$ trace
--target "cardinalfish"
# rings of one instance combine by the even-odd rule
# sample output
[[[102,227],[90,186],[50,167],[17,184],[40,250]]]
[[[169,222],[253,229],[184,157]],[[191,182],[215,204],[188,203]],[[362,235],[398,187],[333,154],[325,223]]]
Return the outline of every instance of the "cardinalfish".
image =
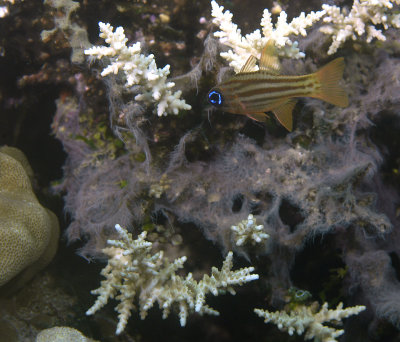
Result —
[[[348,98],[344,89],[338,83],[342,79],[344,67],[344,59],[340,57],[332,61],[314,73],[300,76],[288,76],[280,75],[280,65],[274,44],[271,39],[263,49],[259,62],[259,71],[252,71],[257,62],[257,57],[250,56],[238,74],[223,82],[209,91],[208,96],[209,103],[228,113],[245,115],[257,121],[266,121],[268,117],[267,112],[272,112],[276,118],[288,131],[292,131],[293,126],[292,113],[297,97],[310,97],[320,99],[337,106],[344,107],[348,106]]]

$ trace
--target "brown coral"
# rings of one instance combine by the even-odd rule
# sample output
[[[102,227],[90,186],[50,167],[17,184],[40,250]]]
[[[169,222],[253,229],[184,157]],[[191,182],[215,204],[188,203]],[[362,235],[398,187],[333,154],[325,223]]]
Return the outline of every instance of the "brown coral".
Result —
[[[32,175],[32,171],[24,154],[16,148],[6,147],[0,147],[0,287],[12,280],[13,288],[18,288],[29,279],[38,271],[46,266],[52,259],[56,252],[59,235],[59,228],[58,221],[54,213],[40,205],[32,189],[31,182],[28,175]]]

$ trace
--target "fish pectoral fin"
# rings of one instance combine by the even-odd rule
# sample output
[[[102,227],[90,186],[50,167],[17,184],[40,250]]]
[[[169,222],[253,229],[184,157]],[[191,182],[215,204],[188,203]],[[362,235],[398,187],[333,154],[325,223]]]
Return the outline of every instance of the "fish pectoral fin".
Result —
[[[266,113],[260,112],[262,113],[255,113],[247,114],[248,117],[256,121],[262,122],[266,122],[269,117]]]
[[[279,75],[280,73],[281,68],[275,45],[274,39],[270,39],[265,46],[262,51],[259,63],[259,69],[262,70],[266,71],[271,74],[275,75]]]
[[[247,61],[246,62],[241,69],[239,73],[251,72],[255,72],[254,71],[253,69],[256,64],[257,60],[257,58],[252,55],[247,59]]]
[[[283,126],[289,131],[292,131],[293,127],[292,113],[295,105],[297,101],[292,99],[272,110],[276,118],[280,123]]]

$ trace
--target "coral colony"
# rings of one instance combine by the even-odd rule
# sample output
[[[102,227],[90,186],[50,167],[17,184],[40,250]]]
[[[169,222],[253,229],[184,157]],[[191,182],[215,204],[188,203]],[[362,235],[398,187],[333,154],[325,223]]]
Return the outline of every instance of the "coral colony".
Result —
[[[335,310],[328,309],[328,305],[326,302],[320,309],[317,302],[314,302],[310,307],[303,304],[299,304],[288,313],[286,311],[270,312],[260,309],[255,309],[254,312],[260,317],[265,318],[265,323],[272,322],[281,330],[286,332],[291,336],[295,331],[298,335],[302,335],[305,331],[304,339],[307,340],[314,339],[317,341],[336,341],[336,338],[344,333],[343,329],[338,330],[331,326],[324,326],[323,323],[329,322],[331,325],[336,323],[349,316],[358,314],[366,308],[365,306],[356,306],[343,309],[343,305],[341,302]]]
[[[258,244],[269,238],[269,235],[264,232],[264,225],[256,225],[256,220],[252,214],[249,214],[248,218],[242,221],[238,224],[230,227],[233,233],[234,240],[237,246],[240,246],[246,243]]]
[[[350,10],[325,3],[319,11],[301,14],[288,22],[288,16],[280,7],[274,15],[266,8],[261,15],[261,28],[243,36],[230,11],[212,0],[207,30],[203,31],[204,53],[191,60],[192,72],[170,79],[170,64],[159,69],[147,40],[137,41],[144,32],[131,33],[130,29],[99,22],[101,45],[88,46],[87,31],[73,21],[83,4],[69,0],[45,0],[56,13],[56,29],[42,30],[43,45],[62,31],[72,51],[71,60],[91,69],[91,86],[84,74],[73,72],[74,96],[67,92],[56,101],[57,108],[52,127],[54,134],[62,143],[67,154],[63,180],[53,188],[65,194],[65,209],[71,220],[65,234],[69,242],[83,240],[80,254],[89,259],[106,260],[100,285],[91,293],[97,296],[86,315],[95,315],[114,298],[118,314],[116,334],[128,334],[135,329],[136,314],[145,320],[150,309],[157,304],[163,319],[176,312],[181,326],[185,326],[192,315],[219,315],[218,311],[208,305],[218,295],[257,287],[266,301],[249,310],[255,321],[274,323],[283,333],[303,335],[306,340],[333,342],[346,332],[340,328],[345,318],[353,315],[372,331],[382,318],[400,329],[400,282],[396,276],[395,261],[400,257],[398,227],[394,206],[400,199],[384,182],[380,168],[384,162],[384,154],[372,138],[373,127],[382,115],[391,115],[399,121],[400,68],[399,47],[392,35],[400,26],[399,1],[355,0]],[[262,123],[250,121],[244,116],[225,115],[217,108],[207,122],[206,94],[214,85],[221,84],[227,73],[258,72],[273,64],[264,49],[272,44],[287,75],[313,75],[316,70],[338,57],[340,74],[343,108],[305,97],[290,108],[290,132],[283,132],[272,117]],[[340,300],[333,301],[321,290],[319,302],[286,297],[298,280],[294,277],[300,253],[325,239],[344,265],[346,282],[340,282]],[[200,264],[208,255],[186,241],[193,230],[217,246],[225,258],[208,261],[222,264],[221,268]],[[36,197],[30,193],[31,199],[46,221],[46,235],[37,254],[49,262],[55,252],[48,256],[42,248],[55,245],[53,237],[58,235],[58,228],[52,229],[52,215],[38,203]],[[22,268],[40,268],[2,254],[2,258],[19,270],[5,270],[0,278],[1,285]],[[17,161],[0,152],[0,164],[16,164],[30,188],[30,182]],[[9,18],[13,4],[10,0],[0,11],[0,18]],[[270,77],[280,87],[288,80]],[[11,217],[10,222],[20,225],[20,217]],[[109,104],[100,110],[92,103],[105,103]],[[159,21],[168,23],[169,17],[163,13]],[[31,229],[29,222],[24,222],[24,232]],[[89,89],[92,97],[103,101],[89,101]],[[247,79],[249,92],[255,89]],[[198,89],[198,98],[194,94],[194,83]],[[255,95],[246,94],[248,102]]]
[[[376,211],[374,195],[362,188],[373,187],[371,179],[379,159],[361,143],[347,144],[348,139],[357,140],[353,127],[366,119],[353,113],[354,108],[346,110],[354,118],[344,122],[343,138],[324,143],[319,138],[327,128],[334,133],[337,124],[319,118],[321,127],[315,127],[315,138],[311,146],[303,147],[293,141],[275,141],[267,147],[261,148],[248,138],[237,136],[232,145],[221,149],[220,156],[207,164],[176,161],[184,156],[174,151],[173,161],[156,183],[148,182],[149,192],[159,201],[157,208],[172,213],[180,220],[197,224],[209,239],[219,242],[225,249],[232,248],[241,254],[246,254],[253,245],[264,244],[264,253],[271,253],[277,247],[289,249],[286,257],[271,254],[271,258],[280,258],[281,267],[287,271],[282,273],[281,284],[289,283],[288,272],[296,251],[301,248],[310,237],[334,231],[337,227],[367,229],[373,235],[387,234],[393,225],[383,213]],[[93,314],[114,297],[121,302],[116,309],[119,313],[118,335],[123,331],[134,307],[133,301],[138,300],[141,319],[145,318],[148,310],[156,301],[167,317],[173,305],[178,309],[181,325],[185,325],[188,314],[192,312],[217,314],[217,312],[204,304],[206,292],[218,295],[220,290],[235,284],[241,284],[258,278],[251,267],[231,272],[233,253],[229,252],[221,270],[213,268],[211,277],[205,275],[200,282],[194,281],[190,273],[185,279],[175,274],[176,270],[183,267],[186,257],[181,257],[172,263],[163,258],[162,251],[151,254],[151,243],[145,240],[146,232],[141,233],[135,241],[123,227],[116,225],[121,240],[108,240],[109,246],[102,250],[110,259],[102,274],[105,278],[100,288],[94,291],[99,297],[87,314]],[[261,21],[262,31],[258,30],[243,37],[236,25],[232,23],[232,14],[211,1],[213,21],[220,29],[213,35],[223,44],[231,49],[220,54],[237,73],[252,54],[259,59],[261,51],[270,39],[274,40],[280,56],[295,59],[306,57],[292,37],[308,35],[306,29],[322,19],[321,31],[333,40],[326,54],[332,54],[350,37],[355,40],[366,32],[366,41],[370,42],[372,38],[386,39],[374,25],[382,24],[385,29],[398,26],[398,14],[390,15],[392,4],[388,2],[379,5],[372,1],[355,2],[349,15],[334,6],[325,5],[321,11],[302,14],[287,24],[287,14],[282,10],[274,26],[270,11],[265,10]],[[171,93],[174,82],[168,82],[169,66],[157,70],[153,55],[146,56],[141,53],[140,42],[127,47],[127,39],[121,26],[114,31],[110,24],[99,23],[101,35],[108,45],[86,49],[85,54],[100,59],[107,57],[108,64],[100,76],[123,73],[126,87],[140,86],[135,100],[155,107],[154,112],[159,116],[191,109],[181,98],[181,91]],[[305,339],[316,339],[322,341],[334,341],[344,332],[322,324],[331,321],[338,322],[365,309],[362,305],[344,309],[341,303],[332,311],[325,302],[320,309],[315,303],[309,306],[300,304],[290,310],[272,313],[259,309],[255,312],[291,335],[305,333]],[[285,200],[300,211],[303,218],[291,231],[281,220],[279,212]],[[239,213],[232,213],[227,205],[239,194],[267,194],[271,199],[269,204],[257,197],[251,200],[244,195]],[[329,115],[321,104],[313,109],[315,115],[336,116],[339,122],[343,117],[337,108]],[[253,205],[269,207],[255,217],[251,211]],[[184,150],[186,135],[175,150]],[[257,225],[256,220],[265,223]],[[350,156],[351,160],[341,157]]]
[[[168,316],[173,305],[179,309],[180,326],[185,326],[188,314],[194,312],[204,314],[219,315],[218,311],[205,304],[205,297],[208,292],[215,296],[226,291],[234,295],[235,292],[231,285],[241,285],[247,282],[258,279],[258,274],[252,274],[254,267],[247,267],[235,271],[231,271],[233,254],[229,251],[220,271],[216,267],[212,268],[211,276],[205,275],[201,281],[194,280],[191,272],[184,278],[176,274],[176,271],[182,267],[187,258],[183,256],[171,263],[164,257],[161,251],[151,255],[152,243],[146,240],[146,232],[141,233],[134,241],[131,234],[117,224],[115,228],[120,236],[121,240],[108,240],[109,247],[102,250],[109,258],[108,265],[103,269],[101,274],[106,278],[102,283],[100,288],[91,292],[99,295],[94,305],[87,311],[88,315],[93,314],[107,303],[109,298],[115,298],[121,302],[116,309],[119,314],[119,322],[117,327],[116,334],[120,334],[124,329],[131,314],[131,310],[135,307],[133,303],[137,297],[139,301],[140,318],[145,319],[148,310],[157,302],[163,313],[163,319]],[[116,295],[119,290],[120,294]]]
[[[163,69],[158,69],[155,62],[153,55],[144,56],[141,52],[140,41],[129,47],[126,46],[127,39],[125,36],[123,28],[119,26],[114,33],[112,25],[99,22],[100,32],[100,36],[110,46],[96,46],[84,51],[86,55],[93,56],[97,59],[101,59],[105,57],[109,58],[110,64],[102,71],[101,76],[105,77],[110,74],[117,74],[120,70],[124,73],[126,80],[125,86],[129,88],[135,85],[140,85],[143,92],[135,96],[136,101],[143,102],[148,105],[155,103],[157,104],[155,110],[158,116],[173,114],[177,115],[180,110],[190,110],[191,106],[185,103],[185,101],[180,99],[181,93],[179,90],[172,94],[171,89],[176,84],[167,81],[170,66],[166,65]]]
[[[223,12],[223,7],[218,5],[216,1],[211,1],[212,9],[213,22],[219,27],[220,31],[215,32],[213,36],[218,37],[221,43],[231,48],[228,52],[221,53],[221,57],[227,60],[230,66],[234,68],[235,72],[239,71],[245,63],[250,55],[259,58],[263,48],[270,39],[274,40],[279,52],[281,56],[298,59],[306,55],[299,50],[297,41],[293,41],[288,37],[298,35],[307,36],[306,29],[319,20],[325,13],[324,11],[312,12],[306,16],[303,12],[298,18],[294,18],[290,23],[287,23],[287,14],[282,10],[275,26],[273,25],[271,13],[265,8],[260,24],[262,28],[262,36],[259,29],[243,37],[236,24],[232,23],[232,19],[233,15],[228,11]]]
[[[273,39],[282,56],[293,58],[302,58],[306,55],[299,50],[297,41],[292,42],[289,36],[307,36],[306,28],[321,20],[328,25],[321,26],[321,32],[331,36],[333,41],[327,53],[332,55],[349,38],[355,40],[366,34],[366,41],[370,42],[375,38],[382,40],[386,39],[381,30],[374,25],[382,25],[385,30],[391,27],[400,28],[400,15],[393,10],[393,4],[400,5],[400,0],[391,1],[355,0],[350,13],[337,7],[324,4],[321,11],[313,12],[306,15],[304,13],[287,24],[287,14],[282,10],[274,27],[269,9],[265,9],[261,20],[262,34],[257,30],[243,37],[236,24],[232,23],[232,14],[228,11],[223,12],[223,7],[218,5],[215,1],[211,1],[213,21],[221,29],[213,34],[219,38],[221,43],[231,48],[228,52],[221,53],[221,57],[227,60],[237,73],[250,55],[259,56],[263,48],[269,39]]]
[[[135,194],[146,188],[160,210],[170,213],[183,222],[191,222],[201,228],[206,237],[219,243],[225,251],[231,248],[242,255],[249,253],[252,246],[263,245],[266,253],[271,255],[272,268],[279,267],[286,271],[280,273],[279,279],[265,281],[290,285],[289,268],[296,252],[310,237],[334,231],[337,227],[365,229],[372,235],[389,234],[392,224],[384,213],[377,211],[373,191],[373,176],[380,160],[355,134],[355,126],[366,124],[366,118],[352,106],[341,113],[338,108],[329,113],[324,105],[309,101],[315,116],[314,138],[308,147],[293,142],[299,131],[285,140],[274,140],[264,147],[258,146],[251,139],[237,135],[231,144],[220,149],[220,156],[206,163],[183,161],[186,141],[197,137],[185,135],[171,156],[172,160],[161,175],[151,167],[146,172],[123,156],[102,163],[95,173],[105,175],[117,162],[120,168],[119,176],[103,179],[110,185],[118,178],[126,179],[125,186],[114,194],[113,199],[121,202],[130,190],[130,201],[123,205],[127,214],[123,220],[129,227],[131,219],[141,221],[140,207],[134,207]],[[120,302],[116,309],[119,313],[118,335],[124,330],[137,300],[141,319],[145,318],[149,308],[157,301],[165,319],[173,308],[178,311],[181,325],[185,325],[188,314],[192,312],[218,314],[204,303],[207,292],[216,296],[222,289],[234,293],[232,286],[258,279],[252,266],[231,272],[233,253],[228,253],[221,270],[213,268],[211,276],[204,275],[203,280],[195,281],[190,273],[184,278],[175,272],[184,266],[187,257],[180,257],[171,263],[163,255],[163,251],[153,252],[151,242],[145,240],[146,232],[141,232],[135,240],[125,228],[115,225],[120,239],[108,240],[108,246],[102,250],[110,259],[101,274],[105,277],[99,289],[92,292],[99,296],[87,314],[93,314],[106,304],[109,298],[115,298]],[[383,28],[399,27],[399,15],[391,12],[393,4],[389,2],[356,1],[349,13],[334,6],[324,5],[322,10],[301,15],[287,24],[287,14],[282,10],[274,26],[270,12],[265,8],[261,22],[262,29],[242,37],[237,25],[232,23],[232,14],[211,1],[213,21],[220,29],[213,35],[229,50],[220,54],[237,73],[252,54],[259,59],[262,49],[273,38],[280,56],[295,59],[306,57],[293,37],[307,35],[307,29],[317,22],[322,22],[321,31],[333,40],[326,54],[334,54],[348,38],[356,40],[365,33],[367,43],[374,38],[385,40],[384,34],[374,26],[382,24]],[[109,24],[99,23],[100,35],[108,46],[95,46],[84,51],[86,55],[107,60],[101,76],[121,75],[126,88],[136,94],[134,100],[153,108],[158,117],[192,109],[181,97],[181,91],[172,92],[173,82],[168,81],[169,66],[157,69],[153,55],[142,55],[140,42],[128,46],[122,26],[115,29]],[[362,305],[343,309],[342,303],[331,311],[325,302],[320,308],[315,304],[299,304],[287,310],[273,313],[255,308],[256,313],[289,333],[305,334],[305,339],[315,338],[322,341],[333,341],[344,332],[322,324],[333,320],[338,322],[365,309]],[[303,219],[291,230],[280,220],[280,211],[284,202],[288,202],[300,212]],[[66,198],[74,217],[84,217],[85,207],[78,208],[67,197],[80,199],[77,185]],[[229,205],[240,193],[242,197],[240,209],[233,213]],[[340,139],[321,141],[327,130],[339,135]],[[97,206],[103,210],[101,217],[107,217],[106,197]],[[85,185],[85,177],[81,172],[81,183],[89,192],[100,191],[99,184],[94,191]],[[251,211],[254,206],[267,208],[255,217]],[[285,256],[272,254],[278,247],[287,249]],[[368,278],[372,276],[358,269],[348,271]],[[268,194],[270,200],[266,201],[256,194]],[[345,257],[351,266],[355,263],[350,255]],[[380,307],[379,302],[369,297],[373,306]],[[393,279],[383,276],[382,280],[393,284]],[[337,122],[342,121],[343,128],[339,134]],[[136,171],[130,173],[123,171],[126,166]],[[149,149],[145,156],[152,155]],[[91,210],[97,207],[93,202]],[[253,70],[258,70],[255,62]]]

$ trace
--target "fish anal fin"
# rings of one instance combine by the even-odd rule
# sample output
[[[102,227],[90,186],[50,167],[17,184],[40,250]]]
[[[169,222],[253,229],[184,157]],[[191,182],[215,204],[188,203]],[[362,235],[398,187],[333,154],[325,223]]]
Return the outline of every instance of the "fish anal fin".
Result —
[[[240,71],[240,73],[250,72],[254,72],[254,68],[256,64],[257,60],[257,58],[252,55],[247,59],[247,60],[245,64],[243,66]]]
[[[296,102],[297,101],[292,99],[288,101],[277,107],[272,110],[276,118],[280,123],[283,126],[289,131],[292,131],[293,127],[293,123],[292,114]]]
[[[280,64],[276,49],[274,40],[270,39],[265,46],[262,51],[259,63],[259,69],[270,73],[276,75],[280,74],[281,67]]]
[[[248,117],[256,121],[262,122],[266,122],[269,117],[266,113],[260,112],[262,113],[255,113],[247,114]]]

